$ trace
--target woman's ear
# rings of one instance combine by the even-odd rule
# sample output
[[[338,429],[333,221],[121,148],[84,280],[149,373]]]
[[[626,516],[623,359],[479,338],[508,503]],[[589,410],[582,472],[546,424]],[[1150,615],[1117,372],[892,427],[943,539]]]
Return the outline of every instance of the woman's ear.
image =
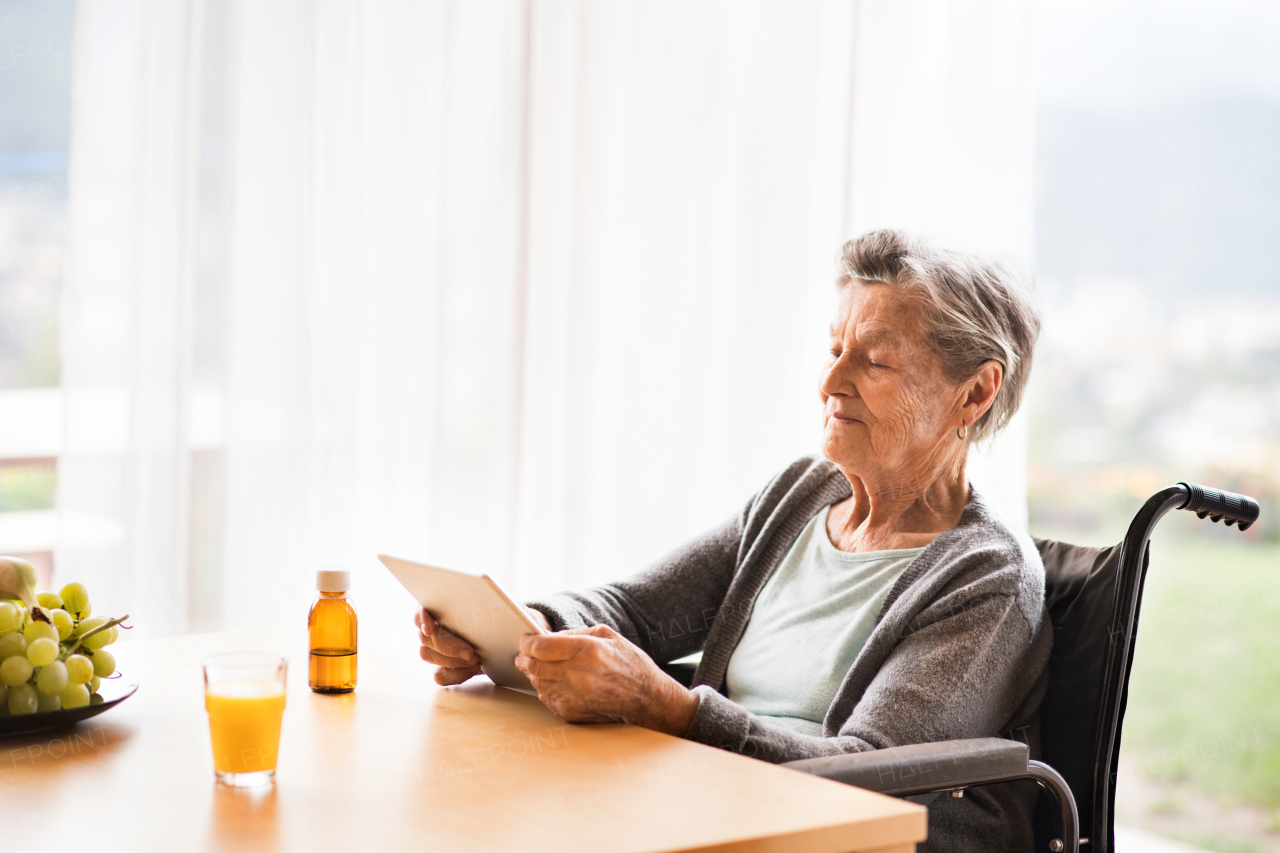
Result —
[[[1003,366],[991,359],[982,365],[975,376],[967,382],[968,390],[962,406],[963,415],[966,425],[972,425],[989,410],[1001,386],[1003,378]]]

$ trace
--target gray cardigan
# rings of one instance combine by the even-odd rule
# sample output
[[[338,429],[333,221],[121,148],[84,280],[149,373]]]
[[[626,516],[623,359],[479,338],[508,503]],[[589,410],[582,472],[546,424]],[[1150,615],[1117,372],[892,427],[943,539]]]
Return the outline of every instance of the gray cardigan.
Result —
[[[819,510],[852,494],[847,480],[831,462],[806,456],[778,475],[731,520],[677,550],[635,578],[582,592],[562,593],[533,603],[557,630],[607,624],[662,664],[701,650],[703,657],[692,682],[700,703],[686,738],[774,763],[916,743],[999,735],[1017,737],[1038,752],[1038,709],[1044,690],[1052,630],[1044,608],[1044,570],[1030,538],[1014,533],[974,492],[956,527],[940,535],[911,562],[887,597],[871,637],[844,678],[824,719],[824,737],[800,735],[757,717],[722,694],[728,662],[745,629],[756,596],[806,524]],[[1035,788],[1009,785],[972,790],[965,799],[936,803],[930,814],[930,849],[1030,849],[1029,826]]]

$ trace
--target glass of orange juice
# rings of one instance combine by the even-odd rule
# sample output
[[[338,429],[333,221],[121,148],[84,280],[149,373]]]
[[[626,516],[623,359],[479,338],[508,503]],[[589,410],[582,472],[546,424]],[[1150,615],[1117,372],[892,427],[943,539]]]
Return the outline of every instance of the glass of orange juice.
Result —
[[[273,783],[275,775],[282,718],[286,702],[287,661],[277,656],[255,653],[233,653],[213,656],[204,662],[205,694],[217,783],[233,787],[249,787]]]

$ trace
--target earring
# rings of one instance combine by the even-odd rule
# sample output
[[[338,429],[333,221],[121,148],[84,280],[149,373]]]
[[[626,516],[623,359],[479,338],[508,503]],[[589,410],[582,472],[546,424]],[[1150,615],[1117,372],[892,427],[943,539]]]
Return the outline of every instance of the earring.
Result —
[[[957,439],[964,440],[967,436],[967,425],[964,425],[962,421],[962,427],[956,429]]]

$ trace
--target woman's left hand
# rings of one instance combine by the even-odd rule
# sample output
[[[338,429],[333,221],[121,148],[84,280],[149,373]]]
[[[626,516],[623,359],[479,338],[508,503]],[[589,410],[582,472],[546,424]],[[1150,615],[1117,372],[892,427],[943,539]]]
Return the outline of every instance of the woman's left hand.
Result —
[[[640,649],[606,625],[539,635],[524,635],[515,665],[528,676],[543,703],[556,714],[571,722],[624,722],[678,736],[686,732],[698,707],[698,697],[666,674]]]

